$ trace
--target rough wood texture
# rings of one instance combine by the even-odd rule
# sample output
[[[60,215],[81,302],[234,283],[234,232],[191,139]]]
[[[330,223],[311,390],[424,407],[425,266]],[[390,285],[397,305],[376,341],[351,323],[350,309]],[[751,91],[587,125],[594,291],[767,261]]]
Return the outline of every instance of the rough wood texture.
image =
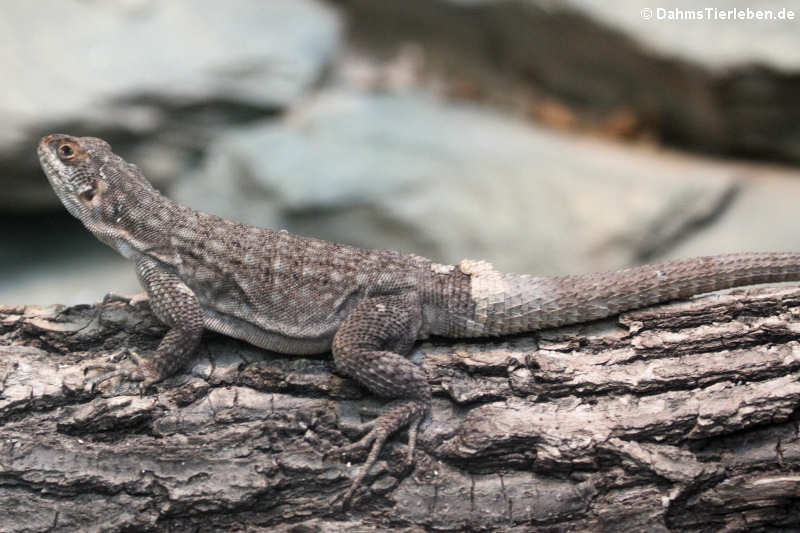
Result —
[[[228,338],[207,334],[189,372],[167,380],[146,396],[135,395],[132,387],[111,383],[95,393],[84,387],[84,370],[123,346],[147,354],[165,332],[144,303],[48,308],[0,307],[0,531],[468,531],[783,531],[800,529],[800,441],[798,437],[800,346],[795,339],[800,328],[800,289],[789,286],[740,291],[627,313],[619,319],[495,341],[423,343],[415,352],[434,389],[433,417],[425,424],[413,471],[403,471],[404,443],[393,440],[349,510],[328,503],[346,490],[360,467],[321,457],[324,452],[357,436],[364,409],[382,405],[350,381],[333,375],[330,358],[277,356]]]

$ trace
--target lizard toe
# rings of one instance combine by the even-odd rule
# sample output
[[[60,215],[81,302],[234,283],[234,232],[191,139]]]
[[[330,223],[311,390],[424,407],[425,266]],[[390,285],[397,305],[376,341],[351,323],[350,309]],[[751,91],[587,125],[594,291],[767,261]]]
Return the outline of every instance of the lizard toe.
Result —
[[[84,375],[97,371],[101,373],[87,377],[83,386],[93,393],[102,385],[112,382],[117,382],[104,388],[107,393],[119,387],[125,382],[135,382],[139,383],[138,389],[142,392],[160,379],[154,376],[154,371],[149,367],[148,362],[143,360],[134,350],[124,348],[115,352],[108,357],[107,361],[99,364],[89,364],[83,367]]]
[[[119,386],[125,381],[140,381],[140,379],[135,373],[125,369],[116,368],[101,374],[93,376],[87,379],[84,384],[84,388],[88,388],[89,392],[96,392],[99,386],[110,382],[117,381],[116,386],[112,384],[106,389],[109,391]]]
[[[380,453],[392,433],[405,426],[409,427],[409,437],[408,450],[404,462],[404,468],[412,467],[419,425],[422,421],[425,410],[425,404],[414,401],[398,401],[390,409],[373,422],[373,428],[359,440],[351,444],[340,447],[325,455],[350,455],[365,449],[370,449],[368,455],[351,485],[342,498],[342,502],[346,505],[351,501],[356,492],[363,484],[367,476],[377,461]]]

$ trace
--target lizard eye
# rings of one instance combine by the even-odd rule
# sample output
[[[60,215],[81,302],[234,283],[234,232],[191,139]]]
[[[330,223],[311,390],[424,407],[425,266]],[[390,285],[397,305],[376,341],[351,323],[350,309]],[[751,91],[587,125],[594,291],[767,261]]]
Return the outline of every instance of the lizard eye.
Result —
[[[69,143],[64,143],[59,146],[57,150],[58,155],[61,160],[67,160],[71,159],[75,156],[76,152],[75,148]]]

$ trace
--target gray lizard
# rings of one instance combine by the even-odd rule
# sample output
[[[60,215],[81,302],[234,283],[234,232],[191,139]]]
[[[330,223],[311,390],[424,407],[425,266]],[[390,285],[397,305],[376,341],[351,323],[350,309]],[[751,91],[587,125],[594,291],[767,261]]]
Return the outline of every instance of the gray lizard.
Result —
[[[408,462],[412,461],[419,424],[431,404],[430,388],[423,371],[405,358],[417,341],[433,335],[457,338],[500,336],[599,319],[644,306],[729,287],[759,283],[800,280],[800,253],[747,253],[695,258],[602,273],[548,278],[498,272],[487,262],[465,260],[456,265],[442,265],[416,255],[362,249],[237,223],[179,205],[154,189],[138,168],[113,153],[108,143],[96,138],[55,134],[44,137],[37,148],[40,162],[51,185],[66,208],[100,240],[134,262],[138,278],[147,293],[152,311],[169,329],[153,355],[131,370],[116,372],[149,386],[181,370],[197,348],[205,328],[284,354],[314,354],[331,350],[337,371],[352,378],[376,394],[393,400],[363,438],[338,450],[345,454],[369,448],[368,457],[343,499],[348,501],[376,460],[387,438],[398,429],[409,427]]]

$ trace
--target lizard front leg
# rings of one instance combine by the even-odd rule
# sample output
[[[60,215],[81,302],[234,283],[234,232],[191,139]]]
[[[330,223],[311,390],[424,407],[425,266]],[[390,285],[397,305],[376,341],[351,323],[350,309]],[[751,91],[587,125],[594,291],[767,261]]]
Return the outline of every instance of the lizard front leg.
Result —
[[[201,308],[195,295],[181,279],[161,266],[157,261],[145,256],[141,256],[135,260],[137,275],[148,296],[150,307],[158,319],[170,327],[151,358],[140,360],[136,357],[137,368],[131,371],[119,368],[93,379],[93,386],[116,377],[121,377],[141,382],[140,386],[142,390],[166,378],[183,368],[199,344],[203,329],[203,317]]]
[[[371,431],[357,442],[339,449],[336,453],[346,453],[369,447],[370,452],[361,470],[344,497],[344,503],[350,499],[376,461],[380,452],[388,437],[398,429],[409,425],[408,463],[412,462],[418,427],[431,402],[430,388],[423,370],[406,359],[403,355],[409,352],[417,338],[422,324],[422,314],[418,296],[414,292],[404,295],[373,297],[362,301],[345,319],[334,337],[333,354],[336,367],[340,372],[353,378],[373,392],[383,397],[395,399],[384,414],[374,421]]]
[[[195,294],[178,276],[165,269],[157,261],[145,256],[140,256],[136,261],[136,271],[140,282],[147,292],[151,309],[158,319],[170,327],[167,333],[159,344],[153,357],[143,364],[141,370],[144,378],[143,387],[156,383],[172,375],[185,366],[199,344],[204,326],[202,310]]]

